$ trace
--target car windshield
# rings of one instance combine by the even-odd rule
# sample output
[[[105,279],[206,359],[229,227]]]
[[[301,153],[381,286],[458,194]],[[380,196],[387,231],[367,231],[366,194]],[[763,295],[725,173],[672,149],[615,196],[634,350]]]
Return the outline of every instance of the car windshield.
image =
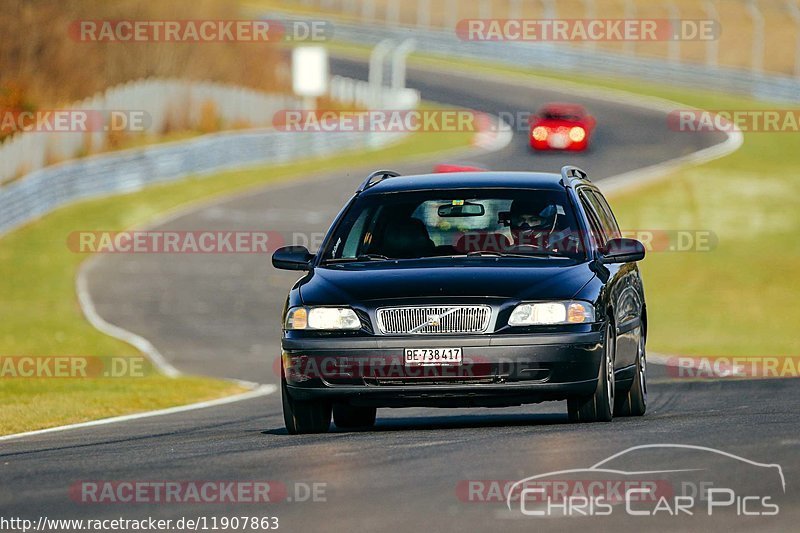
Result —
[[[442,257],[465,257],[488,256],[528,257],[558,260],[584,258],[584,252],[573,209],[565,192],[557,190],[535,190],[483,189],[372,194],[362,197],[349,209],[323,253],[323,262],[335,262]]]

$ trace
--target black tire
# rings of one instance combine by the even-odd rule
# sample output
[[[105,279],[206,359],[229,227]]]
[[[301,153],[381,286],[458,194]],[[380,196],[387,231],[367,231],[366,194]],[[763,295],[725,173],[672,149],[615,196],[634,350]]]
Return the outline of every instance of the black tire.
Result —
[[[338,428],[346,429],[353,428],[366,428],[374,426],[376,419],[377,408],[373,407],[354,406],[343,404],[334,404],[333,409],[333,416],[334,422]]]
[[[640,339],[636,361],[636,373],[630,389],[625,395],[618,397],[614,412],[614,416],[641,416],[645,414],[647,406],[646,352],[646,339],[644,331]]]
[[[331,420],[331,403],[318,400],[304,401],[293,399],[288,392],[286,382],[282,378],[281,385],[283,412],[285,426],[289,434],[301,434],[324,433],[328,432]]]
[[[599,369],[597,387],[593,395],[568,399],[568,412],[570,421],[577,422],[609,422],[613,419],[615,386],[614,363],[616,342],[613,324],[609,323],[606,329],[604,352]]]

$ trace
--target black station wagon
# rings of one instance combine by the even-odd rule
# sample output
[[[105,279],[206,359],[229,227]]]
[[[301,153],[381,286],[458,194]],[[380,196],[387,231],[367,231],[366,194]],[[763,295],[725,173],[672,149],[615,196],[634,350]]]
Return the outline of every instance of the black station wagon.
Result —
[[[369,427],[375,423],[377,407],[438,407],[509,406],[553,400],[567,400],[569,419],[580,422],[609,421],[615,416],[643,415],[647,405],[645,348],[647,313],[641,277],[636,263],[645,257],[643,244],[623,237],[607,201],[582,170],[566,165],[559,174],[520,172],[474,172],[405,176],[381,170],[369,176],[333,222],[317,255],[297,246],[278,249],[271,260],[276,268],[306,271],[289,292],[283,317],[281,386],[285,424],[290,434],[326,432],[332,419],[339,428]]]

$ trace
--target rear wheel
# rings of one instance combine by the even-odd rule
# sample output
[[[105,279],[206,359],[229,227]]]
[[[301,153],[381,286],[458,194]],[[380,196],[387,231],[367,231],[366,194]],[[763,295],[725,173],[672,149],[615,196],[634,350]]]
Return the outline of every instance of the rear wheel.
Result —
[[[568,409],[569,419],[574,422],[607,422],[612,420],[614,412],[615,384],[614,363],[616,342],[613,324],[609,323],[606,330],[606,339],[603,357],[600,364],[597,387],[593,395],[568,399]]]
[[[338,428],[346,429],[351,428],[362,428],[371,427],[375,424],[377,408],[373,407],[369,407],[353,406],[345,404],[335,404],[333,407],[333,418],[335,423]]]
[[[636,362],[636,373],[630,390],[626,395],[618,397],[614,413],[615,416],[641,416],[645,414],[647,405],[646,361],[646,339],[644,330],[640,338]]]
[[[293,399],[289,394],[285,379],[282,379],[281,385],[283,412],[285,426],[289,434],[325,433],[329,430],[331,418],[331,403],[319,400],[308,400],[304,401]]]

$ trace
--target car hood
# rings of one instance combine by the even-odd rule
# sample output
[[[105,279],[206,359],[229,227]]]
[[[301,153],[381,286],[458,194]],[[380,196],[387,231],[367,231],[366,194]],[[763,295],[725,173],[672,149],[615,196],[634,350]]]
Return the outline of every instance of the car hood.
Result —
[[[300,295],[304,305],[331,305],[350,304],[361,301],[386,300],[405,298],[433,298],[490,297],[521,300],[567,299],[572,297],[593,278],[594,274],[586,263],[563,266],[531,266],[527,261],[491,262],[466,266],[422,266],[414,262],[405,266],[403,262],[360,265],[341,265],[333,267],[318,267],[300,283]]]

